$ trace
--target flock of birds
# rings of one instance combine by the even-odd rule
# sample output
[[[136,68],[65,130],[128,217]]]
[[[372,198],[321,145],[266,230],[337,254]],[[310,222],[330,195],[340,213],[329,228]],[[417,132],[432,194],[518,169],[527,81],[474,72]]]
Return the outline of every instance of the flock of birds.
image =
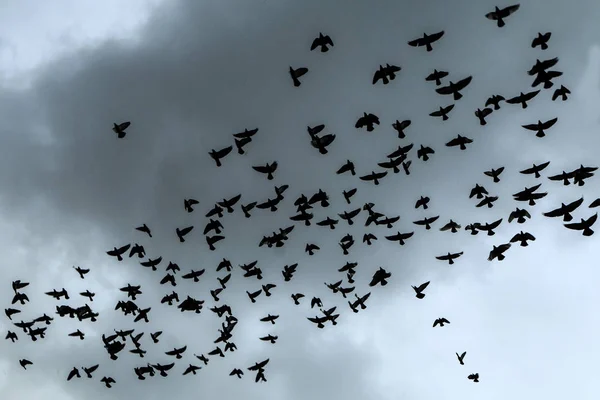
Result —
[[[233,212],[238,205],[245,218],[250,218],[254,208],[276,212],[289,185],[274,187],[274,193],[265,200],[242,203],[242,194],[217,202],[205,215],[208,221],[203,231],[208,248],[215,252],[217,243],[225,239],[222,217]],[[209,292],[215,304],[210,310],[223,320],[212,350],[193,356],[205,366],[212,357],[222,357],[238,348],[232,340],[237,321],[229,305],[220,303],[219,297],[226,288],[234,268],[229,259],[223,258],[216,268],[216,272],[225,271]],[[342,219],[348,226],[355,224],[362,211],[365,216],[365,226],[384,226],[390,233],[382,235],[386,240],[403,246],[416,232],[392,230],[400,216],[389,216],[375,210],[375,204],[367,203],[319,220],[315,225],[335,230]],[[364,310],[371,293],[357,294],[353,278],[359,263],[347,262],[337,271],[343,275],[338,281],[324,284],[335,294],[340,294],[354,313]],[[144,359],[147,351],[141,341],[146,332],[129,329],[102,335],[102,343],[110,360],[116,360],[130,342],[129,352]],[[377,164],[382,169],[360,176],[360,180],[379,185],[389,172],[410,174],[410,154],[414,144],[400,144],[397,150],[387,155],[387,160]],[[581,231],[584,236],[592,235],[597,213],[574,223],[572,214],[585,201],[582,197],[542,214],[547,217],[562,218],[565,228]],[[315,193],[298,197],[294,203],[298,213],[289,217],[292,222],[311,227],[314,207],[329,208],[329,194],[320,189]],[[128,285],[119,289],[128,297],[117,302],[115,309],[132,317],[133,322],[148,322],[152,307],[135,304],[137,296],[142,294],[141,285]],[[500,103],[519,105],[524,109],[542,90],[538,89],[507,98],[497,94],[490,96],[484,107],[474,112],[481,125],[485,125],[487,117],[501,108]],[[54,318],[44,314],[30,321],[16,321],[20,308],[5,308],[6,317],[33,341],[45,338],[46,331]],[[136,242],[114,247],[106,253],[120,263],[125,257],[143,259],[140,265],[156,272],[163,261],[163,257],[148,258],[145,247]],[[437,94],[452,97],[455,102],[463,97],[462,93],[471,83],[473,77],[467,76],[442,86],[442,81],[450,75],[448,71],[435,70],[424,79],[437,85]],[[553,88],[553,79],[561,76],[562,72],[551,70],[558,62],[558,57],[542,61],[538,59],[527,74],[534,77],[533,87]],[[257,260],[239,266],[244,278],[261,280],[259,290],[246,292],[250,302],[255,303],[260,295],[270,296],[278,284],[274,282],[262,284],[263,275]],[[256,128],[234,134],[234,144],[209,153],[218,168],[236,146],[238,154],[243,154],[258,132]],[[189,295],[181,296],[174,290],[162,298],[161,303],[175,307],[182,312],[200,313],[206,301]],[[336,325],[340,313],[336,306],[326,308],[319,297],[310,299],[310,309],[318,308],[320,314],[306,318],[322,330],[326,324]],[[512,244],[526,246],[536,239],[532,233],[521,230],[509,242],[494,245],[487,260],[504,260]],[[100,315],[87,304],[73,306],[62,303],[56,306],[56,315],[95,322]],[[580,166],[571,171],[548,176],[549,180],[582,186],[598,167]],[[324,156],[335,139],[334,134],[322,134],[325,124],[307,128],[311,145]],[[162,363],[142,363],[133,370],[140,381],[156,374],[166,377],[175,365],[175,361]],[[262,238],[257,246],[284,247],[296,227],[292,224]],[[548,194],[537,190],[543,185],[539,183],[512,194],[514,200],[532,206]],[[376,69],[371,83],[389,85],[401,70],[399,66],[387,64]],[[476,207],[492,208],[498,197],[489,193],[483,185],[475,184],[468,196],[478,200]],[[474,235],[483,232],[492,237],[502,220],[468,223],[464,229]],[[424,47],[429,53],[444,34],[444,30],[407,42],[412,47]],[[505,26],[505,20],[520,8],[517,4],[485,14],[501,28]],[[176,263],[169,262],[158,284],[176,287],[180,270]],[[24,290],[30,283],[17,280],[12,283],[14,294],[12,304],[25,305],[29,300]],[[356,122],[356,128],[372,131],[381,123],[375,114],[365,113]],[[554,119],[522,126],[540,138],[558,121]],[[266,382],[266,368],[269,362],[267,358],[256,362],[244,370],[255,372],[255,382]],[[380,266],[373,274],[368,287],[386,286],[392,274]],[[274,161],[251,167],[269,180],[274,180],[278,164]],[[320,33],[309,49],[325,52],[335,45],[330,37]],[[517,207],[507,218],[509,223],[524,224],[531,216],[527,209]],[[65,379],[82,378],[82,371],[89,379],[100,365],[73,368]],[[546,162],[518,171],[538,179],[551,162]],[[441,216],[430,215],[412,223],[425,230],[430,230]],[[342,254],[348,255],[355,242],[353,235],[347,234],[338,241]],[[473,139],[459,135],[445,145],[465,150]],[[307,74],[308,68],[288,68],[294,86],[301,86],[300,78]],[[405,120],[392,123],[400,139],[405,139],[411,120]],[[530,46],[547,50],[550,32],[537,35]],[[463,255],[463,251],[437,255],[436,259],[452,265]],[[185,242],[188,234],[198,229],[191,225],[174,229],[179,242]],[[284,283],[291,280],[298,267],[298,263],[284,266],[281,272]],[[416,157],[426,163],[435,152],[431,147],[421,145]],[[181,279],[199,282],[206,269],[199,269],[180,275]],[[70,293],[64,288],[45,292],[58,301],[70,299]],[[348,159],[335,173],[357,175],[354,163]],[[429,114],[446,121],[455,104],[451,104]],[[454,234],[463,227],[451,219],[438,229]],[[165,351],[165,355],[177,360],[182,359],[188,346]],[[570,90],[561,85],[552,96],[552,100],[567,100]],[[112,126],[119,139],[125,138],[130,121]],[[483,173],[495,183],[499,183],[504,166]],[[430,281],[412,287],[417,299],[423,299]],[[189,197],[183,201],[185,211],[192,213],[200,201]],[[415,202],[415,209],[428,210],[429,197],[422,196]],[[183,375],[194,374],[203,367],[191,363],[183,369]],[[379,237],[368,231],[362,238],[363,243],[370,246]],[[342,192],[345,202],[350,206],[357,187]],[[312,255],[321,249],[317,244],[309,243],[304,247],[307,254]],[[279,316],[268,314],[259,320],[274,326]],[[99,380],[109,388],[117,382],[112,376],[104,376]],[[295,305],[300,306],[304,293],[292,293],[290,297]],[[135,229],[151,239],[151,228],[144,224]],[[161,331],[148,333],[150,343],[159,343]],[[442,317],[433,321],[433,327],[442,327],[451,321]],[[275,344],[279,336],[271,333],[259,339]],[[14,342],[20,339],[16,331],[9,330],[5,338]],[[96,294],[87,290],[78,294],[91,302]],[[68,335],[84,341],[85,333],[78,329]],[[244,368],[234,368],[229,375],[243,378]],[[34,362],[24,357],[18,361],[24,370]],[[73,267],[83,280],[90,269]],[[464,365],[466,352],[456,353],[460,365]],[[468,379],[479,383],[479,373],[469,373]],[[595,199],[588,208],[600,207],[600,199]]]

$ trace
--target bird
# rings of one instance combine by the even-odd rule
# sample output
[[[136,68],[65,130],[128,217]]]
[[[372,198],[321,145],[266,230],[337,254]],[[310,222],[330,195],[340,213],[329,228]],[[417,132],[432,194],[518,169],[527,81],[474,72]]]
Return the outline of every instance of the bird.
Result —
[[[571,214],[573,212],[580,206],[581,206],[585,198],[581,197],[579,199],[567,204],[561,203],[561,206],[548,212],[543,213],[544,216],[549,217],[562,217],[564,222],[570,222],[573,218]]]
[[[397,120],[392,124],[393,129],[397,131],[398,135],[398,139],[399,137],[401,139],[406,137],[404,130],[410,126],[412,122],[411,120],[405,120],[401,121]]]
[[[19,362],[22,368],[26,370],[28,365],[33,365],[33,364],[30,360],[26,359],[20,359]]]
[[[527,232],[520,231],[520,232],[514,235],[510,241],[510,243],[514,243],[519,242],[521,247],[525,247],[528,246],[528,241],[535,241],[536,239],[533,235]]]
[[[468,379],[474,381],[472,382],[478,383],[479,381],[479,374],[477,373],[472,374],[468,375]]]
[[[252,168],[256,171],[267,175],[267,179],[269,180],[273,180],[275,171],[277,170],[278,165],[279,164],[275,161],[271,163],[267,163],[263,166],[264,165],[258,166],[253,166]]]
[[[428,155],[435,154],[435,152],[432,148],[428,146],[426,147],[422,145],[421,145],[420,149],[417,152],[417,157],[423,160],[424,161],[428,161],[430,157]]]
[[[326,52],[330,51],[328,46],[334,46],[334,44],[332,40],[329,35],[324,35],[320,32],[318,37],[314,39],[311,45],[310,50],[312,51],[314,50],[318,47],[320,47],[321,52]]]
[[[304,67],[300,67],[296,69],[292,68],[294,67],[289,66],[289,73],[292,78],[294,87],[299,87],[301,84],[299,78],[303,76],[309,71],[308,68]]]
[[[111,377],[108,377],[104,376],[100,381],[105,384],[105,385],[107,388],[111,388],[113,386],[111,385],[117,382]]]
[[[479,120],[480,125],[483,126],[487,124],[487,121],[484,119],[494,111],[490,108],[487,107],[482,110],[478,108],[474,113],[475,115]]]
[[[199,202],[195,199],[191,198],[189,199],[184,199],[184,209],[189,213],[193,212],[193,206],[199,204]]]
[[[112,130],[116,133],[118,138],[123,139],[126,135],[126,130],[131,124],[130,120],[119,124],[113,122],[113,126]]]
[[[444,70],[439,71],[435,68],[434,71],[428,75],[425,79],[427,81],[431,81],[435,82],[436,86],[440,86],[441,84],[441,80],[449,75],[450,74],[446,71],[442,71]]]
[[[232,151],[233,147],[234,146],[228,146],[226,147],[221,149],[217,151],[213,149],[208,153],[215,162],[217,167],[221,167],[223,165],[222,164],[221,160],[225,157]]]
[[[150,228],[145,224],[142,224],[144,225],[134,228],[138,231],[145,233],[151,238],[152,238],[152,236]]]
[[[450,221],[439,230],[442,231],[446,231],[450,230],[452,234],[453,233],[457,233],[458,231],[461,227],[462,226],[458,224],[451,219],[450,220]]]
[[[448,113],[454,108],[454,104],[451,104],[445,107],[439,107],[439,110],[433,112],[429,114],[430,116],[435,117],[441,117],[443,121],[449,120]]]
[[[374,129],[374,125],[380,125],[380,121],[378,117],[372,113],[368,113],[364,112],[362,116],[357,120],[355,124],[355,128],[359,129],[365,127],[368,132],[372,132]]]
[[[493,95],[487,99],[485,105],[485,107],[492,106],[494,107],[494,110],[498,110],[501,108],[499,103],[502,101],[506,101],[504,97],[500,95]]]
[[[442,38],[445,32],[444,31],[440,31],[429,35],[424,32],[422,37],[409,41],[408,44],[413,47],[420,47],[425,46],[427,52],[431,52],[433,49],[432,44]]]
[[[354,163],[352,161],[348,160],[347,160],[345,164],[340,167],[336,172],[337,175],[342,174],[346,172],[350,172],[352,176],[356,175]]]
[[[540,178],[541,177],[540,172],[546,168],[550,163],[550,161],[548,161],[538,165],[534,164],[533,164],[531,168],[529,168],[519,171],[519,173],[528,175],[529,174],[534,174],[535,179],[536,178]]]
[[[504,170],[504,167],[500,167],[497,169],[492,169],[488,171],[485,171],[484,174],[485,175],[490,177],[493,178],[493,182],[496,183],[500,182],[500,178],[499,177]]]
[[[472,76],[467,76],[466,78],[462,79],[455,83],[454,84],[451,80],[448,85],[436,89],[436,93],[443,95],[453,95],[453,99],[456,101],[462,98],[464,96],[459,92],[468,86],[472,80]]]
[[[447,255],[437,256],[436,255],[436,259],[444,261],[448,261],[449,265],[453,265],[454,264],[454,260],[464,254],[463,253],[462,251],[457,253],[452,253],[448,252]]]
[[[73,267],[78,273],[81,279],[84,279],[85,275],[91,271],[88,269],[83,269],[78,266],[77,267],[73,266]],[[126,249],[124,250],[122,254],[128,250]],[[68,295],[64,297],[68,298]],[[123,259],[119,260],[120,261]],[[127,247],[129,247],[128,245]]]
[[[415,209],[417,209],[420,207],[421,207],[425,210],[429,209],[428,208],[428,203],[430,202],[430,198],[426,196],[420,196],[419,200],[415,203]]]
[[[496,21],[499,28],[505,27],[505,23],[504,19],[508,17],[514,13],[520,8],[520,4],[515,4],[501,9],[496,6],[494,11],[486,13],[485,16],[487,19]]]
[[[395,79],[397,73],[401,71],[401,66],[386,64],[386,66],[379,65],[379,69],[375,72],[373,76],[372,83],[374,86],[380,79],[385,86],[391,82],[389,81]]]
[[[493,245],[493,249],[491,250],[489,254],[488,261],[492,261],[496,258],[497,258],[499,262],[505,259],[505,257],[503,253],[507,251],[511,246],[510,243],[506,243],[508,244],[502,244],[498,246]]]
[[[457,353],[456,354],[457,357],[460,364],[460,365],[464,365],[464,358],[466,355],[466,351],[464,352],[460,355]]]
[[[427,287],[430,283],[430,281],[428,281],[418,286],[412,286],[412,287],[415,292],[416,298],[421,299],[422,299],[426,296],[425,295],[423,292]]]
[[[189,227],[181,228],[176,228],[176,233],[178,238],[181,243],[185,242],[185,241],[184,237],[190,232],[192,231],[194,227],[192,226],[187,226]]]
[[[536,97],[540,90],[537,90],[526,93],[520,92],[520,94],[519,95],[504,101],[509,104],[521,104],[522,108],[522,109],[526,109],[528,106],[527,102],[531,100],[535,97]]]
[[[450,324],[450,320],[449,322],[446,318],[438,318],[434,321],[433,326],[434,327],[438,326],[443,327],[444,325],[445,324]]]
[[[454,147],[458,146],[460,150],[466,150],[466,145],[471,143],[474,141],[473,140],[467,137],[461,136],[460,134],[455,138],[454,138],[445,144],[448,147]]]
[[[556,89],[553,94],[552,97],[552,101],[556,101],[560,96],[562,101],[566,101],[568,99],[568,95],[571,94],[570,90],[564,86],[562,85],[561,84],[560,88]]]
[[[550,128],[555,125],[558,120],[558,118],[553,118],[543,122],[542,123],[539,119],[536,124],[528,124],[522,125],[522,127],[528,130],[536,132],[536,137],[540,137],[540,138],[545,136],[545,132],[544,131]]]
[[[535,48],[539,46],[542,50],[546,50],[548,47],[547,41],[548,42],[551,36],[551,32],[547,32],[543,34],[539,32],[538,31],[537,37],[533,39],[533,40],[530,47]]]
[[[597,213],[586,219],[582,218],[580,222],[576,223],[572,223],[564,224],[565,227],[572,230],[578,230],[582,231],[582,236],[592,236],[594,232],[591,228],[597,220]]]

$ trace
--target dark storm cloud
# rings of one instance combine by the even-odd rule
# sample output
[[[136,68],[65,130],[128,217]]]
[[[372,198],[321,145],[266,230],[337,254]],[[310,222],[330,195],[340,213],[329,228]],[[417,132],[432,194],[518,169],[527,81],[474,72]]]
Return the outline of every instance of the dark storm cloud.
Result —
[[[19,237],[40,254],[14,257],[38,283],[30,291],[41,292],[64,286],[74,293],[93,285],[105,302],[97,307],[103,319],[85,328],[108,334],[114,329],[165,330],[160,352],[188,343],[188,353],[169,378],[137,382],[130,368],[147,362],[168,362],[155,346],[146,343],[147,359],[124,354],[117,363],[110,363],[97,337],[76,344],[60,337],[77,327],[57,320],[47,342],[35,342],[34,351],[55,343],[56,351],[35,355],[38,378],[60,382],[72,366],[101,363],[98,374],[112,375],[118,382],[112,392],[83,382],[65,384],[64,390],[78,398],[162,398],[172,391],[192,396],[200,384],[206,396],[261,398],[267,392],[293,399],[374,398],[364,371],[376,369],[378,358],[367,345],[360,346],[351,340],[353,318],[344,300],[332,298],[322,283],[340,279],[335,271],[347,261],[358,261],[357,294],[369,291],[365,283],[380,264],[395,273],[386,291],[373,289],[371,308],[386,304],[398,291],[410,292],[409,285],[435,277],[441,284],[458,279],[438,269],[424,271],[421,266],[447,251],[463,250],[484,258],[491,247],[489,238],[452,237],[436,230],[451,217],[462,223],[506,217],[513,204],[508,196],[529,182],[514,171],[555,156],[565,137],[549,135],[545,144],[521,131],[519,125],[552,116],[563,106],[549,102],[549,93],[525,113],[506,106],[481,130],[473,113],[493,92],[514,96],[531,84],[525,72],[536,60],[528,44],[538,30],[553,30],[550,54],[560,55],[565,84],[575,83],[588,54],[591,22],[600,8],[571,7],[561,2],[533,2],[520,10],[501,32],[483,17],[493,2],[457,3],[451,8],[431,0],[416,7],[389,1],[373,8],[367,3],[340,8],[339,2],[229,2],[210,4],[182,0],[161,7],[133,43],[110,41],[72,54],[38,70],[34,86],[23,92],[4,91],[1,100],[2,137],[0,179],[5,221],[24,225]],[[256,249],[260,237],[292,223],[293,201],[301,193],[310,194],[321,188],[331,195],[330,209],[315,209],[315,222],[373,200],[379,212],[403,216],[394,231],[416,231],[410,246],[398,249],[382,238],[387,232],[378,227],[379,242],[367,249],[362,243],[362,219],[351,229],[342,221],[332,233],[321,227],[296,228],[284,249]],[[233,336],[240,353],[213,360],[195,377],[178,377],[188,361],[200,365],[191,355],[210,352],[220,323],[209,310],[208,289],[216,287],[214,268],[224,256],[235,266],[258,259],[266,280],[278,283],[272,299],[261,297],[253,308],[243,291],[258,289],[260,282],[241,278],[237,269],[223,297],[241,320]],[[206,275],[198,285],[182,281],[175,289],[207,300],[202,316],[179,314],[157,303],[172,288],[157,285],[163,273],[148,273],[132,259],[120,265],[103,253],[112,247],[135,241],[145,244],[149,256],[177,262],[183,270],[206,268]],[[395,120],[412,119],[405,143],[432,145],[437,152],[427,164],[413,157],[412,176],[387,176],[378,187],[333,172],[349,158],[355,161],[359,176],[372,171],[399,142],[390,124]],[[207,251],[201,232],[213,202],[242,193],[241,204],[274,196],[273,185],[290,184],[285,201],[277,215],[259,209],[246,221],[239,210],[223,219],[226,239],[215,253]],[[294,307],[289,295],[297,291],[322,296],[326,306],[338,305],[343,318],[335,344],[320,349],[310,338],[321,334],[304,319],[317,313]],[[447,122],[436,121],[427,114],[452,102],[437,95],[425,77],[434,68],[450,70],[452,78],[474,75],[473,82]],[[152,306],[150,328],[111,312],[126,282],[143,285],[139,306]],[[231,134],[256,127],[261,129],[243,157],[233,153],[217,169],[207,151],[234,144]],[[324,123],[338,137],[325,158],[310,146],[306,127]],[[270,356],[265,385],[226,376],[233,367],[243,368]],[[476,181],[502,197],[492,211],[476,209],[465,197]],[[387,87],[372,86],[370,80],[378,65],[390,62],[403,66],[399,79]],[[444,28],[446,34],[431,54],[405,45],[407,40]],[[372,134],[354,128],[354,122],[364,112],[375,112],[383,122]],[[335,48],[325,55],[307,50],[319,30],[332,36]],[[459,132],[475,139],[471,148],[464,152],[442,146]],[[495,187],[482,171],[510,163],[505,174],[507,185]],[[277,160],[280,165],[274,181],[268,181],[250,167]],[[343,259],[337,241],[349,231],[358,240],[349,257]],[[289,66],[310,68],[300,88],[294,88],[286,71]],[[557,159],[557,170],[594,162],[591,155],[579,151],[577,160]],[[411,222],[425,215],[442,215],[429,235]],[[284,285],[279,270],[295,261],[300,264],[294,281]],[[125,120],[133,121],[125,140],[117,140],[110,126]],[[91,267],[90,285],[72,276],[71,264]],[[175,227],[196,226],[184,245],[176,242]],[[411,210],[420,194],[432,197],[428,212]],[[201,203],[193,214],[183,212],[183,198],[196,197]],[[355,186],[359,191],[352,205],[346,205],[340,192]],[[283,315],[273,328],[257,320],[269,312]],[[145,222],[152,228],[155,237],[149,240],[132,229]],[[257,339],[272,330],[281,337],[274,347]],[[21,357],[22,349],[1,343],[12,361]],[[302,251],[309,241],[322,247],[312,259]],[[36,295],[36,305],[51,313],[55,303]],[[53,281],[44,281],[48,260],[54,260]],[[511,230],[502,225],[497,237],[506,237]],[[16,268],[7,273],[14,280],[20,273]],[[30,382],[30,374],[22,374],[21,382]]]

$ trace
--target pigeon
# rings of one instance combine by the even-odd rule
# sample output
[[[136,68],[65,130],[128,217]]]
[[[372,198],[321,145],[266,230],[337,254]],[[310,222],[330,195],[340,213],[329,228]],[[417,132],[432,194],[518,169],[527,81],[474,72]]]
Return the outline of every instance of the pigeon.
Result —
[[[486,13],[485,16],[487,19],[496,21],[499,28],[505,27],[505,23],[504,19],[508,17],[514,13],[520,8],[520,4],[515,4],[501,9],[496,6],[494,11]]]
[[[221,160],[231,152],[233,148],[232,146],[228,146],[217,151],[213,149],[208,153],[215,162],[217,167],[221,167],[222,165]]]
[[[321,52],[326,52],[330,51],[328,46],[334,46],[334,44],[329,35],[324,35],[320,32],[318,37],[314,39],[310,48],[311,51],[315,50],[318,47],[320,47]]]
[[[425,295],[423,292],[427,287],[430,283],[430,281],[428,281],[418,286],[412,286],[413,290],[415,291],[416,297],[416,298],[421,299],[422,299],[426,296]]]
[[[549,48],[547,43],[549,40],[551,36],[551,32],[547,32],[543,34],[538,32],[538,33],[537,37],[533,39],[533,40],[530,47],[535,48],[539,46],[541,50],[545,50]]]
[[[126,135],[126,129],[131,125],[130,121],[128,121],[118,124],[113,122],[113,126],[112,130],[116,133],[118,138],[123,139]]]
[[[445,32],[441,30],[440,32],[434,33],[429,35],[424,33],[422,38],[415,39],[408,42],[409,45],[413,47],[420,47],[425,46],[427,52],[431,52],[433,49],[432,44],[442,38]]]
[[[294,87],[299,87],[301,84],[299,78],[303,76],[308,72],[308,68],[304,67],[302,67],[295,69],[290,66],[289,69],[289,73],[292,78]]]

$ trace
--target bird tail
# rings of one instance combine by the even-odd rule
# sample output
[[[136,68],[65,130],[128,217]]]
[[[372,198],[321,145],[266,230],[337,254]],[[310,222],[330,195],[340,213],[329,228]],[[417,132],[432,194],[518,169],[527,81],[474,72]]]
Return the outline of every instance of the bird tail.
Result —
[[[501,28],[505,26],[505,23],[503,19],[499,18],[498,17],[497,25],[500,29]]]
[[[594,231],[592,229],[588,228],[587,228],[583,230],[583,235],[585,236],[589,236],[593,235]]]
[[[455,99],[453,100],[458,100],[462,98],[463,96],[462,94],[458,92],[454,92],[453,98]]]
[[[529,244],[528,245],[527,241],[522,241],[521,244],[522,247],[527,247]]]
[[[505,256],[503,254],[499,254],[497,257],[499,261],[501,261],[505,259]]]
[[[425,294],[421,293],[419,293],[415,296],[419,299],[423,299],[425,296]]]
[[[571,214],[569,213],[568,213],[564,215],[563,220],[564,222],[568,222],[572,220],[573,218]]]

